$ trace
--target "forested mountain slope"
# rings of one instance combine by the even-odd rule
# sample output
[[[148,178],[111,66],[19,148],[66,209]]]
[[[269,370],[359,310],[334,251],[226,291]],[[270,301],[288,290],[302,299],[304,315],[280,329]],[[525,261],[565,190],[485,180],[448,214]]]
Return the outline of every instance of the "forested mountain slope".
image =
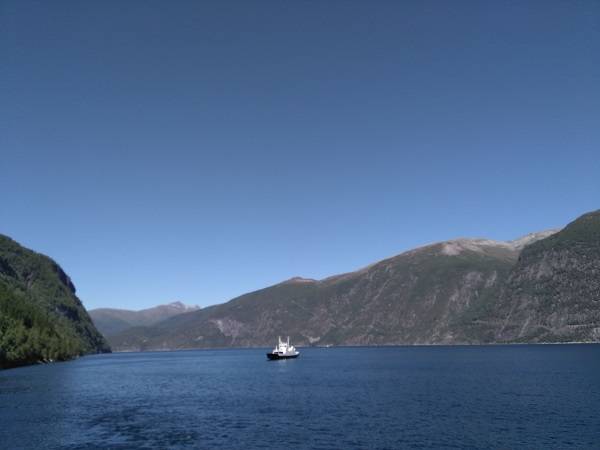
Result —
[[[0,235],[0,368],[5,368],[28,364],[69,359],[84,354],[110,351],[108,344],[94,326],[88,314],[75,294],[75,288],[70,279],[54,261],[47,257],[25,248],[6,236]]]

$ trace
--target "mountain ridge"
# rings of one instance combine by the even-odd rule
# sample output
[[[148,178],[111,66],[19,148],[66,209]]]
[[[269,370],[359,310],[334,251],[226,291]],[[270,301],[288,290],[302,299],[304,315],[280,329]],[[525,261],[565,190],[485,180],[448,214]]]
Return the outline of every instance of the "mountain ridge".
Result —
[[[501,284],[517,261],[522,248],[526,245],[554,234],[557,229],[530,234],[511,241],[497,241],[479,238],[461,238],[429,244],[409,250],[353,271],[317,280],[297,277],[242,295],[224,303],[168,319],[152,327],[133,328],[111,338],[111,343],[119,350],[137,350],[269,345],[278,334],[290,334],[298,345],[373,345],[455,343],[481,343],[486,336],[473,336],[463,331],[463,315],[478,307],[499,292]]]
[[[182,314],[200,309],[197,305],[186,305],[180,301],[175,301],[170,303],[158,305],[153,307],[135,311],[131,310],[115,308],[97,308],[89,311],[90,316],[98,329],[104,336],[110,336],[125,330],[129,328],[141,326],[149,326],[179,314]]]
[[[536,232],[532,232],[515,239],[507,241],[495,240],[487,238],[469,237],[463,237],[455,238],[443,241],[438,241],[421,245],[394,255],[382,259],[376,262],[367,265],[353,271],[333,275],[320,279],[305,278],[301,276],[295,276],[283,282],[290,282],[296,280],[302,280],[320,282],[353,274],[365,271],[375,265],[387,260],[392,259],[411,252],[416,252],[429,247],[438,246],[442,244],[447,245],[469,245],[507,248],[516,250],[520,250],[526,245],[554,234],[561,230],[560,228],[554,228]]]

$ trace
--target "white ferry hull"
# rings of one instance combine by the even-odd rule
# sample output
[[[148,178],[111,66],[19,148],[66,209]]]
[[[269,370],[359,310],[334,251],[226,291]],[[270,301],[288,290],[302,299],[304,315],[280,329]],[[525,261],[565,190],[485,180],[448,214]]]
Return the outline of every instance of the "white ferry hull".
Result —
[[[290,359],[297,358],[299,355],[299,353],[293,354],[285,354],[271,353],[271,352],[266,354],[268,359],[271,360]]]

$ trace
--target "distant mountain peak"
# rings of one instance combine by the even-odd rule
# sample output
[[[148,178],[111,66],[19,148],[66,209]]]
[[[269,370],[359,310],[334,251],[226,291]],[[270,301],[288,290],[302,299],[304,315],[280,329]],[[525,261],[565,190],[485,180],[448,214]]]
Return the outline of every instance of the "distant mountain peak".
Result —
[[[140,326],[150,326],[171,317],[200,310],[201,308],[196,305],[187,305],[180,301],[176,300],[166,304],[159,305],[154,307],[136,311],[131,310],[108,308],[101,308],[88,311],[91,317],[97,327],[106,337],[123,331],[128,328]]]
[[[530,233],[514,240],[508,242],[513,246],[518,249],[521,249],[530,244],[539,240],[544,239],[554,234],[555,234],[562,230],[560,228],[556,229],[551,229],[538,232]]]
[[[544,239],[560,231],[560,229],[552,229],[531,233],[516,239],[509,241],[500,241],[483,238],[460,238],[438,243],[442,245],[441,252],[446,255],[457,255],[465,251],[484,252],[486,247],[490,247],[501,248],[509,250],[520,251],[526,246],[539,240]]]
[[[284,283],[313,283],[318,281],[314,279],[313,279],[296,276],[297,277],[293,277],[285,281]]]
[[[180,301],[174,301],[172,302],[165,306],[167,306],[171,308],[180,310],[185,311],[191,311],[196,310],[201,308],[197,305],[187,305]]]
[[[485,247],[490,247],[513,248],[509,243],[502,241],[497,241],[489,239],[477,238],[460,238],[440,243],[442,244],[441,251],[443,254],[451,256],[458,255],[464,251],[472,251],[480,253],[484,251]]]

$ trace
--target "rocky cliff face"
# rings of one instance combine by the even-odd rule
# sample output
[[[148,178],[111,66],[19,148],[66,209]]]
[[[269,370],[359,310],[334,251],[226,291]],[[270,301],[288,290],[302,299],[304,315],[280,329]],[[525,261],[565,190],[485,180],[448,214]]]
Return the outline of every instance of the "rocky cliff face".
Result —
[[[522,241],[502,242],[480,239],[461,239],[425,246],[385,260],[358,271],[328,278],[320,281],[300,278],[295,278],[271,287],[238,297],[227,303],[169,319],[154,326],[130,329],[109,339],[116,349],[131,350],[271,345],[280,334],[290,335],[297,345],[370,345],[483,342],[489,338],[489,330],[470,326],[465,317],[474,317],[496,298],[519,256]]]
[[[499,298],[490,314],[497,326],[494,340],[503,341],[534,342],[600,341],[600,210],[582,216],[558,233],[528,246],[524,249],[518,262],[511,272]]]

